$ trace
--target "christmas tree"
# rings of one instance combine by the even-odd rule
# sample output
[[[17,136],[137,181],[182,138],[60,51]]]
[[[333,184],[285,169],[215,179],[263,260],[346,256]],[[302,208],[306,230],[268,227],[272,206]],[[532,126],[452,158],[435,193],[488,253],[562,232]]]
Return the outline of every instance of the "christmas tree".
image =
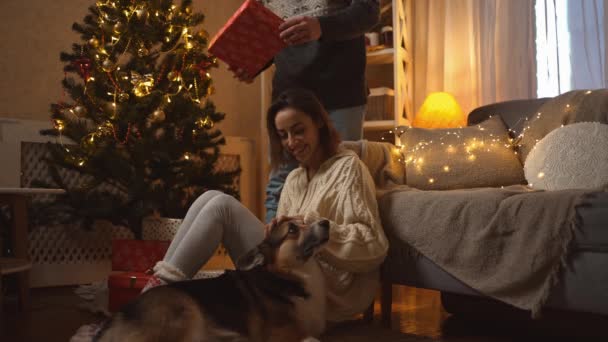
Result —
[[[65,99],[51,105],[53,128],[40,133],[57,137],[56,142],[47,144],[50,152],[47,163],[54,184],[36,184],[66,189],[66,195],[59,197],[38,213],[56,223],[76,222],[88,228],[94,220],[103,219],[129,227],[139,236],[143,218],[149,215],[182,218],[190,204],[207,189],[218,189],[236,195],[234,178],[240,170],[218,171],[215,166],[219,156],[219,146],[225,143],[222,133],[214,125],[225,117],[208,98],[214,91],[209,69],[217,66],[217,60],[207,53],[208,32],[196,27],[204,21],[204,15],[192,11],[192,0],[183,0],[179,6],[168,0],[99,0],[89,10],[83,24],[75,23],[72,28],[81,35],[82,43],[73,44],[72,52],[60,54],[66,76],[62,83],[65,90]],[[81,180],[77,186],[70,186],[66,180],[70,173],[77,172]]]

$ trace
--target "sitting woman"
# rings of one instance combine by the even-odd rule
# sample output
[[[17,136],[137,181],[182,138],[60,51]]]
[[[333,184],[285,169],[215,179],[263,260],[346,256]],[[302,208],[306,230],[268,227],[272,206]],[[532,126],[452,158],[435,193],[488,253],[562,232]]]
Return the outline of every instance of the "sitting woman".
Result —
[[[267,114],[267,125],[270,139],[272,167],[278,167],[284,160],[287,152],[298,161],[300,166],[289,174],[279,201],[278,216],[303,217],[306,222],[321,218],[330,220],[330,241],[318,255],[317,260],[324,274],[328,297],[328,321],[340,321],[352,318],[355,314],[363,312],[373,301],[379,281],[379,267],[386,255],[388,244],[380,223],[373,180],[366,167],[352,151],[339,149],[339,136],[329,120],[328,115],[313,93],[300,89],[285,91],[270,107]],[[265,225],[237,200],[218,191],[207,191],[193,203],[169,248],[164,259],[154,266],[154,278],[158,284],[191,278],[212,255],[220,243],[225,246],[230,256],[235,262],[264,239]]]

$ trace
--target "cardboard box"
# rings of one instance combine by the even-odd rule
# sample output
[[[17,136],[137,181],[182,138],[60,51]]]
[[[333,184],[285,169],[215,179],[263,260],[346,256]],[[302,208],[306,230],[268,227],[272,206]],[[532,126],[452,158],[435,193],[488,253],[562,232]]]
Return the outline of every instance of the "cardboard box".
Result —
[[[268,65],[277,53],[287,45],[279,37],[279,25],[284,21],[256,0],[246,0],[210,42],[208,51],[215,56],[226,63],[233,69],[243,69],[252,77],[258,74],[264,67]]]
[[[371,88],[366,108],[365,120],[369,121],[394,120],[394,92],[392,89],[385,87],[380,87],[378,88]]]

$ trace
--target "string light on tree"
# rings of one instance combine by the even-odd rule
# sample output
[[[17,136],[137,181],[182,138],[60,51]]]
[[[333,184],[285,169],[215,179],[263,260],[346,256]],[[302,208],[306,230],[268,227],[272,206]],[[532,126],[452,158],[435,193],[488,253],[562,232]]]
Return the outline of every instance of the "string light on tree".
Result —
[[[204,16],[192,10],[192,0],[179,2],[134,0],[124,1],[97,0],[83,23],[75,23],[73,27],[83,42],[73,45],[72,51],[60,54],[65,66],[64,93],[73,99],[51,105],[52,128],[43,133],[57,137],[56,159],[49,161],[49,167],[77,169],[83,174],[115,190],[117,195],[110,201],[95,189],[66,189],[69,195],[71,191],[79,191],[79,196],[66,196],[61,199],[87,198],[83,203],[73,203],[74,214],[83,209],[100,216],[88,219],[108,219],[132,227],[137,234],[142,215],[152,214],[140,208],[152,208],[162,216],[183,217],[188,206],[203,190],[216,189],[236,195],[232,178],[236,173],[221,171],[213,166],[219,156],[219,146],[224,140],[219,130],[208,131],[225,116],[217,111],[208,97],[215,92],[209,70],[217,66],[217,59],[207,54],[208,33],[200,27]],[[94,166],[106,165],[120,167],[110,172]],[[190,160],[187,168],[177,161]],[[62,143],[62,136],[70,140],[70,145]],[[125,202],[129,199],[142,199],[137,203]],[[195,154],[205,150],[202,160]],[[131,170],[126,174],[118,175],[119,170]],[[132,186],[143,181],[147,183],[142,186]],[[190,191],[183,191],[185,183]],[[108,217],[119,214],[123,217]],[[72,204],[63,202],[64,207]]]

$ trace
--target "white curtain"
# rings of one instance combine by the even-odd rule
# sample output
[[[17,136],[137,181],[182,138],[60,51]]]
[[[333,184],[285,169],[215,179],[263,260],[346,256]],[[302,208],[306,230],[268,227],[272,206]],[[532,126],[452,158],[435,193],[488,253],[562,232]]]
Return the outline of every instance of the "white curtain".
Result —
[[[606,21],[608,17],[608,0],[536,0],[536,23],[538,51],[537,55],[538,71],[538,97],[553,96],[575,89],[585,89],[608,88],[608,57],[606,51],[608,28]]]
[[[571,85],[572,89],[603,88],[608,88],[608,73],[606,61],[606,18],[604,14],[608,1],[604,0],[572,0],[568,2],[568,24],[571,46],[570,45],[572,70],[571,77]]]
[[[536,97],[536,80],[534,42],[534,0],[415,0],[414,5],[414,103],[416,112],[429,92],[444,91],[453,94],[465,113],[481,105],[514,99]]]

